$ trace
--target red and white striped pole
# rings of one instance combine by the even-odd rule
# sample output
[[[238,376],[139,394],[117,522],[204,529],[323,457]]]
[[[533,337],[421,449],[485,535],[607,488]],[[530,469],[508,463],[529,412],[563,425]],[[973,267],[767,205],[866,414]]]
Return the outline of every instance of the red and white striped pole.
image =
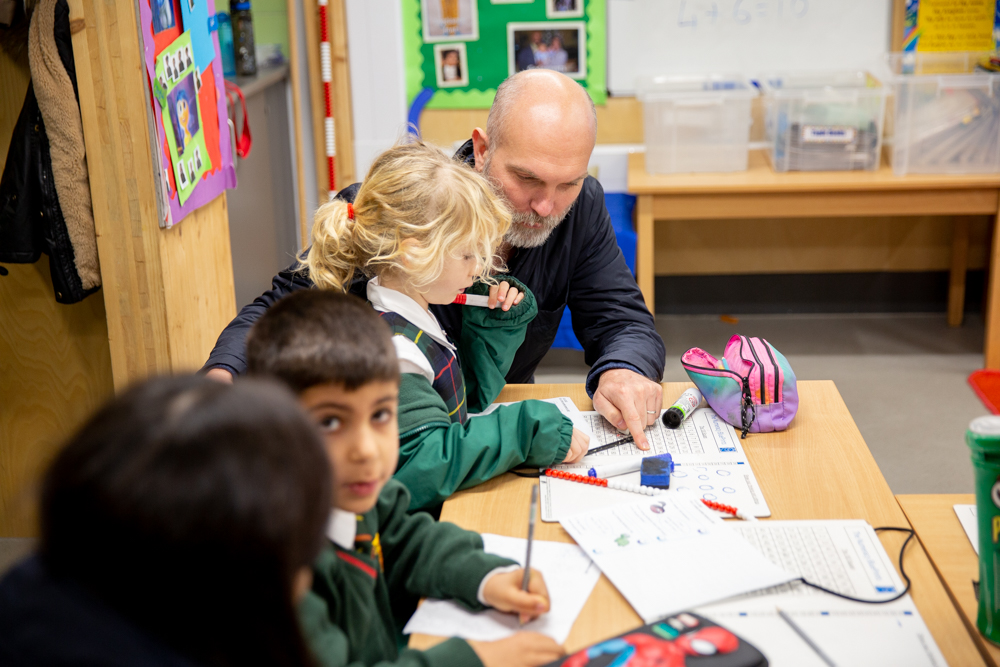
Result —
[[[334,122],[332,112],[331,96],[332,74],[331,51],[327,8],[329,0],[318,0],[320,27],[321,74],[323,85],[325,112],[325,142],[328,171],[328,197],[332,200],[336,194],[335,183],[335,160],[336,154]]]

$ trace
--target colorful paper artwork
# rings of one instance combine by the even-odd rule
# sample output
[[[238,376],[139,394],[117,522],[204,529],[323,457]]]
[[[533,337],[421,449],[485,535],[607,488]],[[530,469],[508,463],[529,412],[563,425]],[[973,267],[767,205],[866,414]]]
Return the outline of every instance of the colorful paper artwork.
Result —
[[[189,33],[185,31],[173,44],[162,52],[156,59],[156,79],[165,95],[162,112],[162,119],[173,169],[179,200],[182,205],[211,165],[205,143],[198,93],[201,86],[201,78],[194,64],[194,53]]]
[[[172,0],[151,0],[152,17],[154,34],[158,34],[168,29],[176,27],[176,21],[175,8]]]
[[[150,84],[156,127],[158,156],[161,163],[161,226],[172,227],[197,208],[210,202],[226,189],[237,187],[233,153],[229,138],[218,37],[207,18],[215,15],[215,0],[140,0],[139,5],[146,71]]]
[[[209,29],[209,15],[206,0],[180,0],[184,29],[189,33],[194,53],[194,58],[199,71],[203,71],[210,66],[215,54],[214,46]]]

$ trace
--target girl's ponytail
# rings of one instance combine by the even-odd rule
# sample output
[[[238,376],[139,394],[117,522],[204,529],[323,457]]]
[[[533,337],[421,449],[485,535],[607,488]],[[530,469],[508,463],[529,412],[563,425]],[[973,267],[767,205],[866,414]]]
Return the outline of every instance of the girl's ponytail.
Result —
[[[321,205],[315,213],[312,234],[312,244],[303,263],[308,267],[310,279],[317,287],[345,292],[349,289],[357,263],[357,256],[354,237],[355,219],[349,212],[352,206],[341,200],[334,200]]]

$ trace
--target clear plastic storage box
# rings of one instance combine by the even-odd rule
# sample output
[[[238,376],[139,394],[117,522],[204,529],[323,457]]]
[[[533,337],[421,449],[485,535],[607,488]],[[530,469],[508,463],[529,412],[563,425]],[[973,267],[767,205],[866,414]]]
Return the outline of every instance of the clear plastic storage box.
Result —
[[[759,81],[765,104],[767,151],[775,171],[858,170],[876,170],[880,163],[881,140],[885,107],[886,90],[878,80],[866,72],[845,72],[806,74],[775,74],[763,77]]]
[[[689,77],[660,77],[641,79],[637,82],[637,96],[643,104],[647,170],[651,173],[705,172],[728,172],[745,170],[747,166],[752,99],[758,94],[756,90],[743,76],[693,76]]]
[[[977,70],[977,63],[989,54],[967,53],[931,53],[890,54],[888,61],[892,74],[892,90],[886,132],[887,141],[892,140],[891,161],[895,174],[922,173],[959,174],[1000,172],[1000,74]]]

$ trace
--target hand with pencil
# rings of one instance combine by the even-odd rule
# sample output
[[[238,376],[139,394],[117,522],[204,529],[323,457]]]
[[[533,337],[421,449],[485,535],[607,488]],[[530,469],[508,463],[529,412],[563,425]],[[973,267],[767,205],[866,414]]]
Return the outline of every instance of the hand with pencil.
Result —
[[[541,573],[534,569],[529,569],[528,590],[521,589],[525,571],[522,567],[514,571],[495,574],[488,579],[483,588],[483,598],[488,605],[500,611],[518,614],[522,625],[549,611],[549,597],[545,583]]]
[[[526,556],[524,567],[513,571],[494,574],[484,583],[482,594],[485,602],[498,610],[518,614],[521,626],[550,610],[549,596],[542,574],[530,567],[538,500],[538,486],[533,486],[530,499]],[[533,632],[519,632],[512,636],[495,642],[468,641],[486,667],[507,667],[512,665],[539,666],[554,661],[565,654],[564,648],[548,636]]]

